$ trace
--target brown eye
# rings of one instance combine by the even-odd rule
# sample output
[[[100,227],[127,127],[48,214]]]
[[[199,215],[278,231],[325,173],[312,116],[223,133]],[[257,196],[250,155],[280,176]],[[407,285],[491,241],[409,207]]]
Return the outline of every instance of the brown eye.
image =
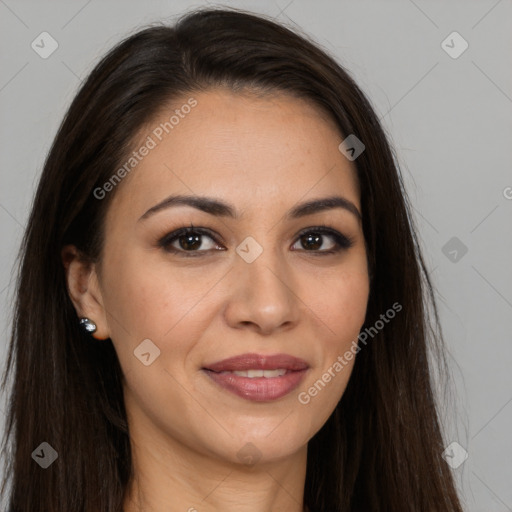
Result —
[[[199,228],[182,228],[163,237],[158,243],[160,247],[169,252],[176,253],[190,253],[185,256],[198,256],[213,249],[218,248],[218,244],[214,237],[206,230]],[[205,243],[204,238],[211,239],[211,243]]]
[[[199,249],[202,244],[201,237],[205,235],[198,234],[194,234],[190,234],[180,235],[176,240],[178,241],[181,249],[188,250],[192,250]]]
[[[301,236],[300,240],[304,248],[306,248],[309,250],[318,250],[322,247],[325,235],[313,233],[311,232]]]
[[[178,229],[164,236],[157,244],[165,251],[187,257],[199,257],[209,253],[214,250],[225,250],[217,241],[209,229],[201,228],[196,228],[191,226]],[[303,231],[299,233],[297,242],[293,245],[300,243],[301,247],[292,250],[302,250],[317,255],[325,255],[334,254],[347,249],[353,245],[353,241],[347,237],[335,230],[326,226],[317,226]],[[326,248],[324,246],[326,239],[331,241]],[[205,239],[209,239],[210,243],[205,242]]]
[[[309,228],[299,234],[299,241],[306,252],[311,252],[321,254],[332,254],[348,248],[353,245],[353,241],[337,231],[330,228],[318,226],[320,227]],[[321,249],[324,243],[324,238],[327,237],[333,241],[327,248]]]

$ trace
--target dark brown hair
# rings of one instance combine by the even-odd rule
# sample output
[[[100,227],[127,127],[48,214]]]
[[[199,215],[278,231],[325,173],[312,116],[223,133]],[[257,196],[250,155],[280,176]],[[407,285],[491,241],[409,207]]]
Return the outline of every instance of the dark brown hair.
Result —
[[[157,24],[139,31],[119,43],[97,64],[79,90],[64,119],[44,165],[20,252],[12,332],[3,386],[14,371],[3,449],[6,454],[6,474],[12,485],[8,507],[10,512],[119,512],[132,474],[129,434],[122,392],[122,373],[111,339],[95,344],[78,326],[77,315],[68,295],[60,248],[72,243],[93,261],[100,260],[105,214],[115,191],[99,202],[92,192],[106,182],[134,147],[134,142],[162,107],[182,96],[222,86],[235,91],[281,92],[306,99],[330,115],[344,137],[354,133],[367,147],[356,161],[371,280],[365,328],[370,327],[397,301],[404,309],[359,352],[345,393],[325,425],[309,442],[304,500],[311,512],[360,511],[455,512],[461,509],[450,469],[441,456],[444,447],[431,376],[432,360],[443,363],[443,346],[432,286],[425,268],[395,155],[368,99],[345,70],[308,37],[265,18],[233,9],[205,9],[188,13],[173,27]],[[58,460],[44,471],[30,456],[42,442],[48,442],[58,453]]]

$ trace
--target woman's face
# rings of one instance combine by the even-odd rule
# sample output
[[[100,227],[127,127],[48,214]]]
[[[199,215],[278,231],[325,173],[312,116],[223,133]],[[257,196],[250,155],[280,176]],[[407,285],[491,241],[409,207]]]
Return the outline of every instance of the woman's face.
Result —
[[[172,107],[180,110],[179,123],[166,125],[174,111],[163,112],[141,137],[148,150],[138,151],[138,163],[118,185],[106,218],[105,241],[100,268],[96,268],[98,305],[103,313],[92,313],[102,337],[111,336],[125,377],[125,401],[132,432],[137,432],[140,440],[158,440],[162,451],[177,446],[207,456],[235,462],[276,460],[300,451],[325,422],[344,393],[355,359],[346,361],[341,370],[335,364],[354,344],[365,318],[369,284],[358,184],[354,165],[337,149],[342,139],[335,126],[311,105],[290,96],[255,97],[219,90],[191,95],[198,103],[191,108]],[[343,198],[337,206],[325,208],[300,208],[308,202],[333,197]],[[174,196],[191,196],[197,206],[170,200]],[[192,224],[191,233],[177,236],[171,234]],[[326,232],[316,226],[327,225]]]

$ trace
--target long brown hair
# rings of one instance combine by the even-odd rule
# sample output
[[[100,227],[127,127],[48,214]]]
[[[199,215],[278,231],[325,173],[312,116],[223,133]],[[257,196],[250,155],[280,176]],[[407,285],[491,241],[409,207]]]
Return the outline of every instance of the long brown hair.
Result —
[[[60,248],[72,243],[94,262],[101,256],[105,213],[116,190],[99,201],[92,192],[106,182],[131,151],[142,130],[166,103],[184,95],[225,85],[234,91],[284,92],[313,102],[332,117],[344,137],[354,133],[365,145],[365,150],[355,161],[360,185],[363,227],[368,253],[371,287],[364,329],[370,329],[395,302],[403,308],[358,354],[346,391],[324,427],[309,441],[304,501],[311,512],[360,511],[462,511],[450,469],[442,458],[443,441],[432,381],[432,353],[443,363],[443,346],[432,286],[424,264],[396,158],[371,104],[344,68],[307,37],[265,18],[235,9],[203,9],[186,14],[172,27],[159,24],[140,30],[119,43],[96,66],[81,87],[64,118],[45,163],[21,247],[11,338],[2,388],[13,371],[13,377],[3,446],[7,479],[1,492],[11,483],[9,512],[119,512],[132,474],[129,434],[122,389],[122,373],[111,339],[96,344],[79,328],[76,313],[68,295]],[[56,462],[43,470],[31,455],[45,441],[59,454]]]

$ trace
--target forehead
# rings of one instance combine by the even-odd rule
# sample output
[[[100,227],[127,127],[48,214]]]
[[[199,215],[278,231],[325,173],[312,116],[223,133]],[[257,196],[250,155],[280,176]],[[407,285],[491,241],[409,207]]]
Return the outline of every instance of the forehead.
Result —
[[[343,138],[333,120],[320,109],[308,102],[285,94],[259,95],[235,93],[221,89],[184,96],[162,110],[141,132],[136,151],[145,145],[150,148],[127,175],[117,190],[109,212],[109,217],[122,210],[125,217],[140,216],[150,207],[172,193],[194,194],[223,197],[243,209],[289,207],[301,199],[339,192],[359,206],[359,192],[355,166],[344,157],[337,148]]]

